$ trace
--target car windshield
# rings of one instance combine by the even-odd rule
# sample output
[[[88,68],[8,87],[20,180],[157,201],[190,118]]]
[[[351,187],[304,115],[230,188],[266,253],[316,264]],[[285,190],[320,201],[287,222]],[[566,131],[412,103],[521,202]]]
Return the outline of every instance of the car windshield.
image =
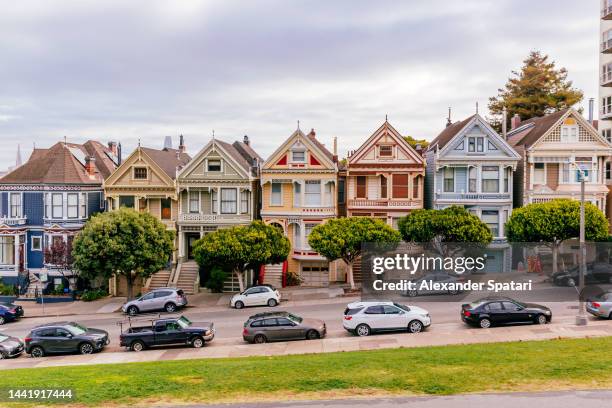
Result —
[[[0,342],[2,342],[8,339],[8,336],[7,336],[0,334]]]
[[[393,305],[405,311],[409,312],[410,310],[410,308],[408,306],[396,303],[392,303],[395,304]]]
[[[87,328],[83,326],[76,323],[72,323],[64,327],[68,330],[74,335],[81,335],[87,332]]]
[[[296,323],[301,323],[303,319],[301,317],[294,315],[290,313],[288,313],[286,317],[290,320]]]
[[[192,325],[192,322],[187,318],[183,316],[177,320],[178,324],[184,329]]]

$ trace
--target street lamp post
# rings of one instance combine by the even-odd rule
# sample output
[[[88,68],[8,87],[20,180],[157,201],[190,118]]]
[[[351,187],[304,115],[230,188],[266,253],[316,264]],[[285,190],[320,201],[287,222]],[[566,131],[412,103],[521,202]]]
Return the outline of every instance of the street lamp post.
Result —
[[[585,223],[585,172],[574,161],[573,164],[577,169],[580,180],[581,191],[580,198],[580,214],[579,237],[579,246],[580,250],[579,265],[579,310],[576,316],[575,324],[578,326],[582,326],[587,325],[588,321],[585,311],[585,303],[583,297],[583,293],[585,283],[586,261]]]

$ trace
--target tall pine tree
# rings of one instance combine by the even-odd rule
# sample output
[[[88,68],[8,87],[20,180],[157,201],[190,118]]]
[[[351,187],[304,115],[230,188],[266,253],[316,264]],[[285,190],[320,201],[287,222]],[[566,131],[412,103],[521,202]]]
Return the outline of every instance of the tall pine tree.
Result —
[[[549,57],[533,50],[524,61],[520,72],[513,71],[504,88],[498,90],[498,95],[489,99],[489,109],[492,116],[489,120],[497,130],[501,130],[502,112],[505,106],[508,114],[508,125],[510,124],[510,120],[516,113],[523,120],[544,115],[570,107],[579,102],[583,99],[583,92],[572,87],[572,81],[567,80],[567,70],[563,68],[557,69],[554,61],[549,62]]]

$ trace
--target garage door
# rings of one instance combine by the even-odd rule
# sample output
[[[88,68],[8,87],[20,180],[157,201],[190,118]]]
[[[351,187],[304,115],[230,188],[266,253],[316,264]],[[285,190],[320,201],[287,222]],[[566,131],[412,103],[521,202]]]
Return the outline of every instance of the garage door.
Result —
[[[329,285],[329,262],[303,262],[301,269],[302,286],[319,287],[324,287]]]

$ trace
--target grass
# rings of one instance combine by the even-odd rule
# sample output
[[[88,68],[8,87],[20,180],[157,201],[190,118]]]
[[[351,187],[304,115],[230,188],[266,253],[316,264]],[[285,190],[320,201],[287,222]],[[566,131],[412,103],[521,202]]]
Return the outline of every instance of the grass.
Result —
[[[0,372],[2,387],[21,388],[73,388],[76,394],[74,406],[107,406],[148,405],[152,403],[240,402],[245,401],[348,397],[363,395],[446,395],[458,393],[608,388],[612,381],[612,336],[601,338],[449,346],[286,356],[188,360],[122,364],[9,370]]]

